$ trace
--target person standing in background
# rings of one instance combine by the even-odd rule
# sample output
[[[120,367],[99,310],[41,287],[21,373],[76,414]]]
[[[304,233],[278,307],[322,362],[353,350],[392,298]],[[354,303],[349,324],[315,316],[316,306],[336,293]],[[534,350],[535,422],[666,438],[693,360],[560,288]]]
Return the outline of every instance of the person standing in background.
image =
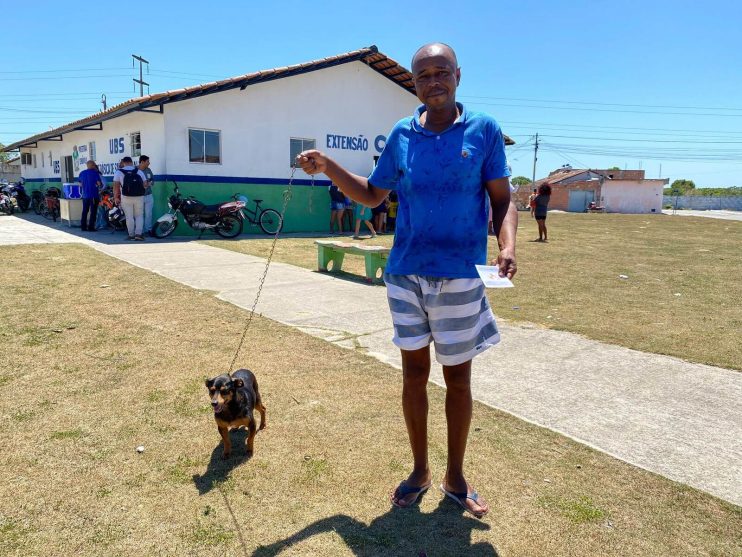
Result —
[[[102,185],[102,179],[95,162],[89,159],[86,164],[87,168],[80,173],[79,178],[82,188],[82,196],[83,204],[80,225],[82,231],[88,231],[92,232],[96,231],[96,221],[98,205],[100,201],[100,188]]]
[[[147,182],[145,174],[140,170],[134,167],[132,158],[127,156],[120,161],[123,167],[115,172],[113,181],[114,197],[116,204],[121,206],[125,214],[129,240],[144,241],[143,231],[144,219],[143,220],[144,204],[143,199]]]
[[[545,223],[547,215],[551,192],[551,187],[547,182],[539,186],[537,195],[534,200],[535,205],[534,209],[534,215],[538,225],[539,237],[537,241],[542,242],[547,242],[548,240],[547,229]]]
[[[532,218],[535,216],[535,212],[536,204],[535,200],[538,194],[538,190],[534,187],[532,193],[529,197],[528,200],[528,204]]]
[[[150,158],[144,154],[139,157],[139,169],[143,172],[147,179],[147,182],[145,186],[145,194],[143,198],[144,206],[144,216],[143,233],[147,235],[153,236],[152,231],[152,224],[154,199],[152,187],[154,183],[154,176],[152,171],[150,168]]]
[[[332,184],[328,187],[330,198],[330,235],[334,234],[333,223],[337,224],[338,233],[343,233],[343,215],[345,211],[345,202],[346,198],[336,185]]]

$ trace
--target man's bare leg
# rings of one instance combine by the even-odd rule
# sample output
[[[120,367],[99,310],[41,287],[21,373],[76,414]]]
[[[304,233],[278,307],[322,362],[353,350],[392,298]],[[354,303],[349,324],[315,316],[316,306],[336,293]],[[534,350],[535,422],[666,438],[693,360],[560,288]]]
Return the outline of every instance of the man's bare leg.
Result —
[[[446,474],[443,480],[443,486],[447,491],[457,493],[468,493],[472,491],[463,474],[463,465],[472,415],[472,398],[470,382],[471,376],[471,360],[455,366],[443,366],[443,373],[446,384],[446,399],[445,406],[447,421],[448,445],[448,460]],[[467,498],[464,504],[477,515],[488,511],[488,504],[480,497],[477,503]]]
[[[403,387],[402,398],[403,412],[413,455],[413,470],[405,482],[410,487],[417,487],[429,484],[432,478],[428,463],[427,422],[428,407],[427,384],[430,371],[430,350],[428,346],[412,351],[401,350],[403,371]],[[396,493],[391,496],[397,504],[403,507],[408,505],[417,498],[417,493],[410,493],[403,497],[398,497]]]

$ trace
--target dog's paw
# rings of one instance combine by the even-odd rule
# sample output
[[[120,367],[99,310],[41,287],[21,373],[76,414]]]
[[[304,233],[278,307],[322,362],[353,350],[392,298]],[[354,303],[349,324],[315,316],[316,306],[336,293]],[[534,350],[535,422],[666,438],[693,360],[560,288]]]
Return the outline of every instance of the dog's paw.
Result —
[[[260,431],[264,430],[267,426],[267,424],[263,422],[264,423],[261,423],[258,429]]]
[[[223,460],[226,460],[230,458],[231,454],[230,452],[223,452],[222,457]]]

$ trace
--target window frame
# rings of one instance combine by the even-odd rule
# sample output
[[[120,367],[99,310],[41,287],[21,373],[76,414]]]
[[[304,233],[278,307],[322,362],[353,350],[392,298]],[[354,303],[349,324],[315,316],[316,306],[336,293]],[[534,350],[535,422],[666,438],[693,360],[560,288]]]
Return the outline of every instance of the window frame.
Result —
[[[141,131],[136,131],[134,132],[130,132],[129,136],[129,144],[132,157],[137,157],[141,156],[142,152],[141,141]],[[135,143],[134,139],[136,135],[138,145],[138,149],[135,148]]]
[[[302,152],[308,149],[316,149],[316,139],[313,138],[295,137],[290,136],[290,148],[289,146],[290,154],[290,169],[295,165],[295,156]],[[296,155],[292,153],[292,143],[295,141],[301,141],[301,148]],[[306,142],[311,142],[311,146],[305,145]]]
[[[96,145],[95,141],[92,141],[88,143],[88,160],[91,160],[96,161],[97,159]]]
[[[32,165],[35,170],[37,167],[37,157],[35,153],[33,153],[32,156]]]
[[[218,129],[213,129],[192,127],[188,127],[187,129],[188,146],[187,148],[188,152],[189,164],[221,165],[223,164],[222,144],[221,135],[222,130]],[[206,132],[216,133],[218,137],[218,141],[219,151],[218,155],[219,159],[218,162],[210,162],[206,161]],[[203,160],[191,160],[191,132],[203,132]]]

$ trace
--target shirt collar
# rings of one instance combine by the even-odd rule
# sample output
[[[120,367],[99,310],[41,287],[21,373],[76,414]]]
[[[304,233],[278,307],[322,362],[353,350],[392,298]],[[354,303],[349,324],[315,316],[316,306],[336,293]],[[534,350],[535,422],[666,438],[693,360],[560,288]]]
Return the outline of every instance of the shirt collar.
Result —
[[[440,135],[448,131],[461,124],[465,123],[468,117],[468,114],[463,104],[455,102],[460,114],[459,118],[448,128],[442,132],[436,133],[429,131],[422,126],[420,122],[420,116],[426,111],[426,107],[424,104],[419,106],[415,111],[412,119],[411,126],[414,131],[428,135]]]

